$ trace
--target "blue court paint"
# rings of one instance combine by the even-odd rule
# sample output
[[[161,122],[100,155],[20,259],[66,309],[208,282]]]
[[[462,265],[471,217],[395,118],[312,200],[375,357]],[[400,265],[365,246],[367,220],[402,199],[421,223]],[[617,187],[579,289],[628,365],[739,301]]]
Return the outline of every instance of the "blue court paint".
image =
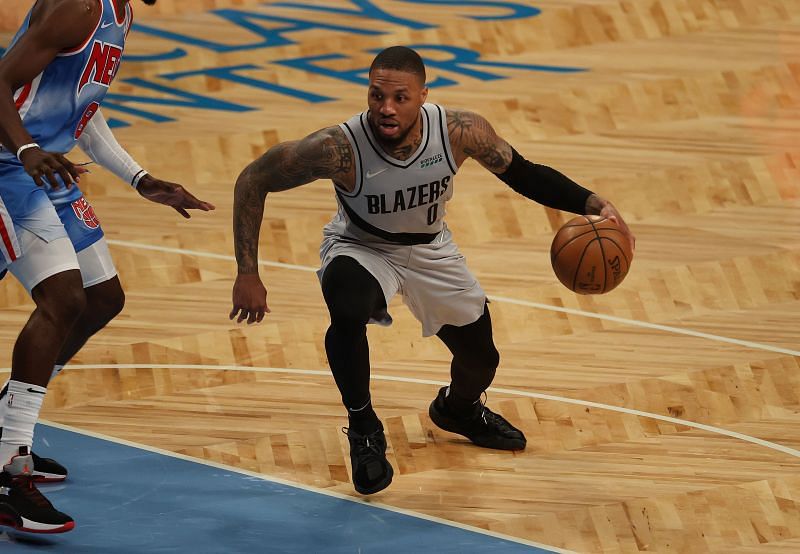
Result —
[[[138,554],[147,553],[295,552],[300,553],[406,553],[415,552],[458,553],[473,552],[506,553],[544,553],[548,551],[433,522],[244,475],[39,424],[34,448],[40,455],[56,457],[70,469],[70,478],[65,484],[41,486],[41,490],[61,509],[76,519],[76,530],[62,535],[16,534],[11,541],[7,535],[0,535],[1,553],[46,552]]]

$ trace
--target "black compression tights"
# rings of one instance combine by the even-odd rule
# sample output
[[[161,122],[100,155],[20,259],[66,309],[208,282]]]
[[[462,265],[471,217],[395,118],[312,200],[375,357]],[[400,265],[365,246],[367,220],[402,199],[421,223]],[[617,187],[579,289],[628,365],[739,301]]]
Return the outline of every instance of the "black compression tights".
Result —
[[[338,256],[327,266],[322,279],[322,290],[331,318],[331,324],[326,334],[325,345],[330,366],[345,406],[351,409],[358,409],[365,405],[369,399],[370,369],[366,325],[371,315],[385,306],[385,300],[378,281],[354,259],[346,256]],[[493,342],[491,320],[487,305],[482,316],[473,323],[459,327],[451,325],[444,325],[437,334],[454,356],[451,365],[451,393],[467,402],[474,402],[491,383],[499,362],[499,355]]]
[[[483,314],[473,323],[463,326],[444,325],[439,331],[437,335],[445,344],[453,355],[451,366],[451,395],[455,395],[454,404],[459,407],[457,401],[463,401],[464,408],[469,403],[477,401],[485,390],[489,387],[493,380],[499,363],[499,354],[494,344],[491,320],[488,304],[485,304]]]
[[[370,369],[366,325],[371,315],[379,308],[385,305],[385,300],[378,281],[362,266],[352,258],[338,255],[326,268],[321,281],[323,294],[331,317],[331,324],[326,333],[325,346],[332,373],[342,396],[342,400],[347,409],[356,410],[364,406],[369,400]]]

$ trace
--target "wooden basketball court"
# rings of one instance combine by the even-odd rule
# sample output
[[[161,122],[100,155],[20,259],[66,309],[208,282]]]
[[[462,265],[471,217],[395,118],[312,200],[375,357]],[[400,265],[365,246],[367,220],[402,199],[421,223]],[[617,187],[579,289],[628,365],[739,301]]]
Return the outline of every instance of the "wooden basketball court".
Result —
[[[394,44],[416,45],[430,66],[432,102],[479,111],[528,159],[555,167],[617,204],[638,238],[631,273],[619,288],[604,296],[577,296],[558,283],[550,267],[549,246],[556,229],[571,216],[530,203],[470,161],[460,171],[447,220],[470,266],[489,295],[501,365],[488,404],[522,427],[529,441],[523,454],[482,450],[434,427],[427,406],[449,374],[449,354],[437,339],[422,339],[419,325],[398,299],[392,304],[393,327],[369,329],[375,408],[386,424],[395,481],[371,501],[578,552],[798,552],[800,544],[800,0],[549,0],[502,3],[399,1],[353,4],[344,0],[310,0],[303,5],[245,0],[161,1],[151,9],[134,0],[137,22],[105,113],[128,150],[156,176],[182,183],[218,209],[185,221],[170,209],[149,203],[96,166],[83,185],[105,229],[128,298],[123,314],[92,340],[50,388],[43,416],[48,421],[354,496],[338,392],[328,372],[323,342],[328,319],[315,273],[322,227],[336,210],[331,183],[322,182],[268,197],[260,254],[272,312],[259,326],[236,326],[227,319],[235,270],[231,226],[233,184],[240,169],[271,145],[344,120],[366,107],[366,87],[357,80],[378,49]],[[10,277],[0,284],[0,367],[10,368],[12,343],[33,306],[22,288]],[[1,44],[7,44],[31,2],[3,0]]]

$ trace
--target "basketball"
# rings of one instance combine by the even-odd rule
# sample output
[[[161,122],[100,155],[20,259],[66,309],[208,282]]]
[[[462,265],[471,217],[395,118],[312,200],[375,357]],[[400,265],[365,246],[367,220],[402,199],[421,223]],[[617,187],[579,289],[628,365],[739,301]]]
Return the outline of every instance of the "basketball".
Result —
[[[555,236],[551,245],[551,263],[554,271],[561,283],[574,292],[581,294],[604,294],[614,289],[623,281],[629,270],[632,257],[632,253],[628,239],[614,222],[604,217],[595,215],[585,215],[573,218],[561,227]]]

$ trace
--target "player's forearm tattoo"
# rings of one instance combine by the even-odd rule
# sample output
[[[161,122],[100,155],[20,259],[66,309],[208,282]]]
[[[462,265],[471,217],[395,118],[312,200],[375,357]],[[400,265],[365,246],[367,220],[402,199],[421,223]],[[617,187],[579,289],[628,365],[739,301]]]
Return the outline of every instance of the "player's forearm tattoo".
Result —
[[[234,201],[233,218],[235,254],[239,274],[254,274],[258,272],[258,242],[260,227],[263,217],[264,203],[266,196],[266,190],[258,186],[258,182],[254,176],[252,164],[242,172],[237,181],[234,192]]]
[[[447,122],[449,135],[452,142],[459,146],[464,154],[475,159],[488,169],[496,173],[501,173],[507,168],[511,161],[511,151],[504,141],[498,137],[495,131],[486,119],[474,113],[461,111],[447,111]]]
[[[344,133],[337,126],[316,132],[301,140],[282,143],[270,148],[266,153],[246,167],[237,180],[234,195],[234,235],[235,251],[239,273],[257,273],[257,261],[259,233],[267,194],[291,189],[321,178],[344,180],[353,172],[353,156],[351,147]]]

